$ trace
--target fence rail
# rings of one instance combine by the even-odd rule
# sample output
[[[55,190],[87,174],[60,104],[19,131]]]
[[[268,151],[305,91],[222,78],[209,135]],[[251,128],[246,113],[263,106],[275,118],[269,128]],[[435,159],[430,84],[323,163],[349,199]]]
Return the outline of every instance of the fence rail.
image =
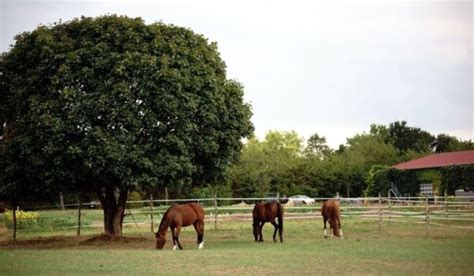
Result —
[[[417,197],[395,198],[378,196],[380,197],[337,198],[340,202],[342,217],[351,218],[364,218],[377,220],[380,230],[384,221],[391,222],[406,222],[413,221],[426,224],[427,230],[430,224],[474,229],[474,197],[470,196],[450,197]],[[198,202],[203,204],[206,215],[206,222],[214,222],[214,229],[218,229],[218,222],[223,223],[227,221],[252,221],[252,211],[254,202],[276,200],[276,198],[220,198],[216,196],[212,198],[173,199],[156,199],[133,201],[128,201],[123,226],[135,226],[141,231],[152,232],[171,202]],[[77,235],[81,235],[81,229],[103,228],[103,211],[99,209],[87,209],[93,204],[95,208],[97,203],[72,203],[64,205],[66,210],[42,206],[34,211],[38,214],[23,217],[14,212],[12,217],[3,214],[3,223],[5,228],[12,231],[15,240],[17,233],[40,233],[56,231],[69,231],[74,230]],[[285,220],[314,219],[321,218],[320,209],[321,203],[330,198],[313,198],[315,203],[310,205],[298,204],[291,200],[285,205]]]

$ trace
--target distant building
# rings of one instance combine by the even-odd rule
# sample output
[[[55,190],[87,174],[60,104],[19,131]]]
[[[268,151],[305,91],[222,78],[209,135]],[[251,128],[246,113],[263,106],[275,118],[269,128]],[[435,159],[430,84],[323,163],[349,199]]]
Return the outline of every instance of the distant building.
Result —
[[[462,165],[469,165],[474,164],[474,149],[469,151],[463,151],[442,153],[434,154],[420,158],[401,163],[393,166],[395,168],[401,170],[412,170],[419,169],[438,168],[451,166]]]
[[[433,169],[451,166],[472,165],[474,164],[474,149],[469,151],[463,151],[442,153],[434,154],[420,158],[401,163],[393,166],[395,168],[401,170],[412,170]],[[425,183],[420,185],[420,194],[431,196],[433,195],[433,190],[432,183]]]

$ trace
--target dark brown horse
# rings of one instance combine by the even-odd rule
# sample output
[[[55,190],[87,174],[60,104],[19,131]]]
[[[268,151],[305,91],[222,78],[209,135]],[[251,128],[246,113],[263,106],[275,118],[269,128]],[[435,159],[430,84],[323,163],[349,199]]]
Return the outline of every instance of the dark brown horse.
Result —
[[[177,248],[182,249],[179,239],[179,235],[182,227],[193,225],[197,233],[197,238],[198,248],[202,249],[204,245],[203,239],[204,229],[204,211],[202,207],[195,203],[189,203],[180,205],[176,204],[172,204],[163,216],[157,233],[156,234],[156,249],[162,249],[166,241],[166,234],[168,227],[170,228],[172,235],[174,245],[173,250],[176,250]]]
[[[333,234],[338,237],[343,237],[340,219],[340,214],[339,203],[337,200],[331,199],[329,200],[328,200],[322,205],[321,212],[323,218],[324,224],[324,237],[327,238],[327,234],[326,223],[328,221]]]
[[[253,233],[256,241],[263,242],[263,238],[262,231],[263,226],[266,222],[270,222],[274,227],[273,241],[276,242],[276,235],[277,229],[279,232],[280,242],[283,242],[283,222],[284,208],[279,202],[273,201],[272,202],[262,203],[257,203],[253,210]],[[278,225],[275,220],[278,217]]]

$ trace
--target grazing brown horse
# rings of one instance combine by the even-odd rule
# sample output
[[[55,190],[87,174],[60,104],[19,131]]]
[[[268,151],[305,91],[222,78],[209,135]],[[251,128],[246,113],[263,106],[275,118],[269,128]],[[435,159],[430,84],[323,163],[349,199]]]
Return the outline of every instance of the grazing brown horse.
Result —
[[[198,248],[202,249],[204,245],[203,239],[204,229],[204,211],[202,207],[195,203],[190,203],[186,204],[172,204],[163,216],[157,233],[156,234],[156,249],[162,250],[166,241],[166,234],[168,227],[170,228],[172,235],[174,245],[173,250],[176,250],[177,248],[182,249],[179,239],[179,235],[182,227],[193,225],[197,233],[197,238]]]
[[[321,212],[323,218],[324,224],[324,237],[327,238],[327,235],[326,222],[329,221],[330,228],[332,228],[333,234],[338,237],[343,237],[340,219],[340,214],[339,203],[337,200],[331,199],[329,200],[328,200],[322,205]]]
[[[272,202],[262,203],[257,203],[253,210],[253,232],[256,242],[263,242],[262,228],[265,222],[270,222],[275,228],[273,236],[273,241],[276,242],[276,235],[277,229],[279,232],[280,242],[283,242],[282,231],[283,233],[283,222],[284,208],[279,202],[273,201]],[[275,220],[278,217],[278,225]]]

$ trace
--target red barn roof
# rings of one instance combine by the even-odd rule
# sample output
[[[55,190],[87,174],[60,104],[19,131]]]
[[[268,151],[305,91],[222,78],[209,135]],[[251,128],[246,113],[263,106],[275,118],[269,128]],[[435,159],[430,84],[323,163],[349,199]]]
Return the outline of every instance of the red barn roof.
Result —
[[[469,151],[463,151],[434,154],[402,163],[393,166],[394,168],[402,170],[419,169],[432,168],[436,168],[449,166],[456,165],[461,165],[474,164],[474,149]]]

